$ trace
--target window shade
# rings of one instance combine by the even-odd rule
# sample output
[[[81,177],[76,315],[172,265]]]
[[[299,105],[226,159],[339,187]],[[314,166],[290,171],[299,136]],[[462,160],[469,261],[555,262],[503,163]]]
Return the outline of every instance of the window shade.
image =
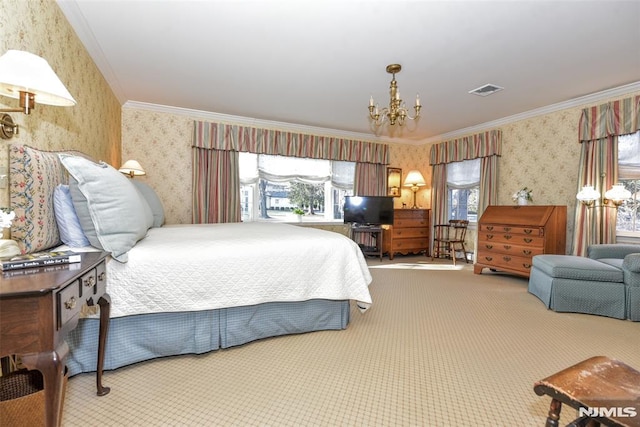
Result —
[[[458,189],[470,188],[478,186],[480,181],[480,158],[449,163],[447,165],[447,185],[452,188],[460,188]]]

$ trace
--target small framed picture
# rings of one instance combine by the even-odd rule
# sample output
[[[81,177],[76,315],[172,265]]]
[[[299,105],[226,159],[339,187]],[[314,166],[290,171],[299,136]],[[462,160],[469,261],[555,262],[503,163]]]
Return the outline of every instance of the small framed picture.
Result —
[[[401,197],[401,191],[400,191],[402,175],[402,169],[398,168],[388,167],[387,170],[387,196],[396,197]]]

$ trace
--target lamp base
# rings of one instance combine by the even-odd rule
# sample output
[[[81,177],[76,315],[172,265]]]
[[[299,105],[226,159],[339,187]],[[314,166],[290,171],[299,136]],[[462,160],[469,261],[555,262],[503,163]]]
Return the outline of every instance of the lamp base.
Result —
[[[418,205],[417,207],[416,198],[417,190],[413,190],[413,207],[412,205],[411,209],[419,209]]]

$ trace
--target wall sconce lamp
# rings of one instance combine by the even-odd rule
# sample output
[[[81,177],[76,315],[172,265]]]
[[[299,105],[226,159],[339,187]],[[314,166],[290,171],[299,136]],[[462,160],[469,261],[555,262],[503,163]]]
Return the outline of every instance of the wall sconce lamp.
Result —
[[[626,200],[631,198],[631,192],[625,189],[623,184],[614,184],[611,189],[606,191],[603,198],[601,200],[601,194],[592,186],[584,186],[575,197],[588,208],[593,208],[598,207],[603,209],[609,207],[613,207],[617,210],[620,205]],[[587,245],[592,244],[591,216],[592,214],[591,209],[588,209],[586,213],[586,239]],[[598,242],[602,242],[602,230],[600,227],[599,231]],[[608,205],[609,200],[613,206]]]
[[[0,56],[0,95],[12,98],[19,99],[20,108],[0,109],[0,113],[15,112],[21,112],[27,115],[34,109],[36,103],[40,104],[58,106],[74,106],[76,102],[45,59],[25,51],[13,50],[8,50],[4,55]],[[9,139],[18,134],[18,127],[9,114],[0,114],[0,138]]]
[[[139,176],[146,175],[146,171],[142,167],[138,161],[134,160],[128,160],[120,167],[119,172],[129,176],[132,180],[135,176]]]
[[[606,207],[610,201],[616,209],[627,199],[631,198],[631,193],[629,190],[625,189],[623,184],[614,184],[611,189],[606,191],[600,205],[596,205],[596,201],[600,200],[601,194],[591,186],[584,186],[578,193],[576,197],[579,201],[588,207],[601,206]]]
[[[418,209],[416,202],[416,194],[420,187],[426,185],[425,181],[420,171],[416,170],[411,170],[405,179],[404,184],[405,187],[410,187],[413,192],[413,204],[412,209]]]

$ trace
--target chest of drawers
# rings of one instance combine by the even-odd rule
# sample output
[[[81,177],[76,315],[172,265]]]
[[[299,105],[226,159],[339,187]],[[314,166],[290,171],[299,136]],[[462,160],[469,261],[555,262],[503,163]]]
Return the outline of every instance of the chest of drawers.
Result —
[[[392,259],[396,253],[406,254],[424,252],[428,255],[429,245],[429,233],[430,209],[395,209],[393,225],[389,226],[384,232],[383,239],[383,252],[388,253],[390,259]]]
[[[564,254],[566,250],[566,206],[489,206],[485,211],[478,224],[478,232],[477,261],[474,267],[474,273],[480,274],[484,268],[503,271],[522,276],[529,277],[533,256],[540,254]]]

